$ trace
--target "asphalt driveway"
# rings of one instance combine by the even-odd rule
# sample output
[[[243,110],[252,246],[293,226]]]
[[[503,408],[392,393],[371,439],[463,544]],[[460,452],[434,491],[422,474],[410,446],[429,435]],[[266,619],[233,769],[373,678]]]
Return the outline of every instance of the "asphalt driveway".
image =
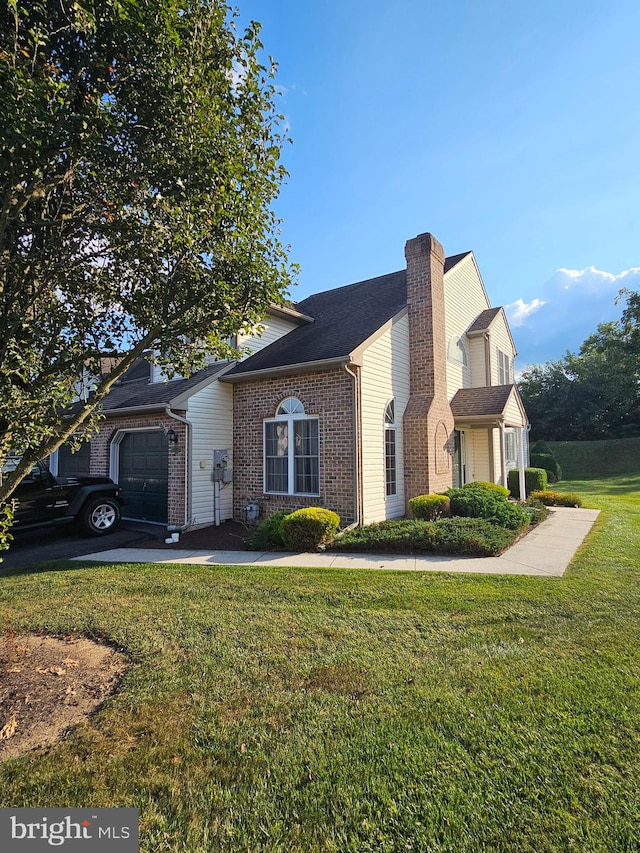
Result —
[[[11,569],[30,568],[47,561],[77,557],[104,549],[141,546],[146,542],[155,542],[164,531],[164,526],[152,525],[147,523],[124,521],[118,529],[112,533],[97,537],[85,535],[72,525],[59,528],[45,527],[15,534],[15,538],[8,551],[1,552],[0,574]]]

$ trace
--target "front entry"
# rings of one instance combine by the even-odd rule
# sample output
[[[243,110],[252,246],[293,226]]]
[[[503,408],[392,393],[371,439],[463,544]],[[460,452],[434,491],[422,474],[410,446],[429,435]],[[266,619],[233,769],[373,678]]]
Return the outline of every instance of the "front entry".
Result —
[[[123,515],[127,518],[166,523],[168,511],[168,440],[163,430],[128,432],[122,439],[119,445],[119,484],[123,489],[127,503],[123,510]]]
[[[455,430],[454,435],[453,479],[454,487],[460,488],[466,483],[466,433],[462,430]]]

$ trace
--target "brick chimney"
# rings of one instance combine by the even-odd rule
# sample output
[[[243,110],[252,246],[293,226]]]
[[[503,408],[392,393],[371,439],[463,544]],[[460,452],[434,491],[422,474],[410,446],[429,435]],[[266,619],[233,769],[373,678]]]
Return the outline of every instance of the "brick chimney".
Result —
[[[444,291],[444,248],[432,234],[425,233],[407,241],[405,248],[407,267],[407,292],[409,331],[410,373],[410,398],[403,417],[405,489],[405,500],[417,495],[443,491],[452,486],[452,463],[454,420],[448,400],[446,385],[446,345]]]

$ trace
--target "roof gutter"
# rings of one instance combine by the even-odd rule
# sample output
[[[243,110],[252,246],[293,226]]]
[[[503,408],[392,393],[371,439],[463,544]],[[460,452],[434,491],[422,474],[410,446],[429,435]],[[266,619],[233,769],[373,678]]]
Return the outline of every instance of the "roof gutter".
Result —
[[[124,414],[128,415],[141,414],[155,412],[164,412],[171,403],[157,403],[131,407],[124,407],[111,409],[102,411],[102,414],[106,417],[117,415],[119,416]]]
[[[341,368],[350,362],[349,357],[342,356],[337,358],[324,359],[313,361],[248,371],[236,374],[231,373],[220,377],[220,381],[232,383],[238,383],[254,379],[318,371],[322,369],[329,369],[337,367]]]

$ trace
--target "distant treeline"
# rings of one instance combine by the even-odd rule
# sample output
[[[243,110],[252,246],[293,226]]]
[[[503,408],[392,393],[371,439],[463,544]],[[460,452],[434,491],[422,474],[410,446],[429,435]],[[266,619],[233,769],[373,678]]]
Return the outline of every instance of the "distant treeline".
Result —
[[[563,359],[530,368],[524,372],[518,384],[532,427],[531,440],[544,439],[548,441],[580,441],[623,438],[640,436],[640,292],[621,291],[618,299],[626,304],[620,320],[600,324],[596,332],[584,341],[578,353],[567,352]]]

